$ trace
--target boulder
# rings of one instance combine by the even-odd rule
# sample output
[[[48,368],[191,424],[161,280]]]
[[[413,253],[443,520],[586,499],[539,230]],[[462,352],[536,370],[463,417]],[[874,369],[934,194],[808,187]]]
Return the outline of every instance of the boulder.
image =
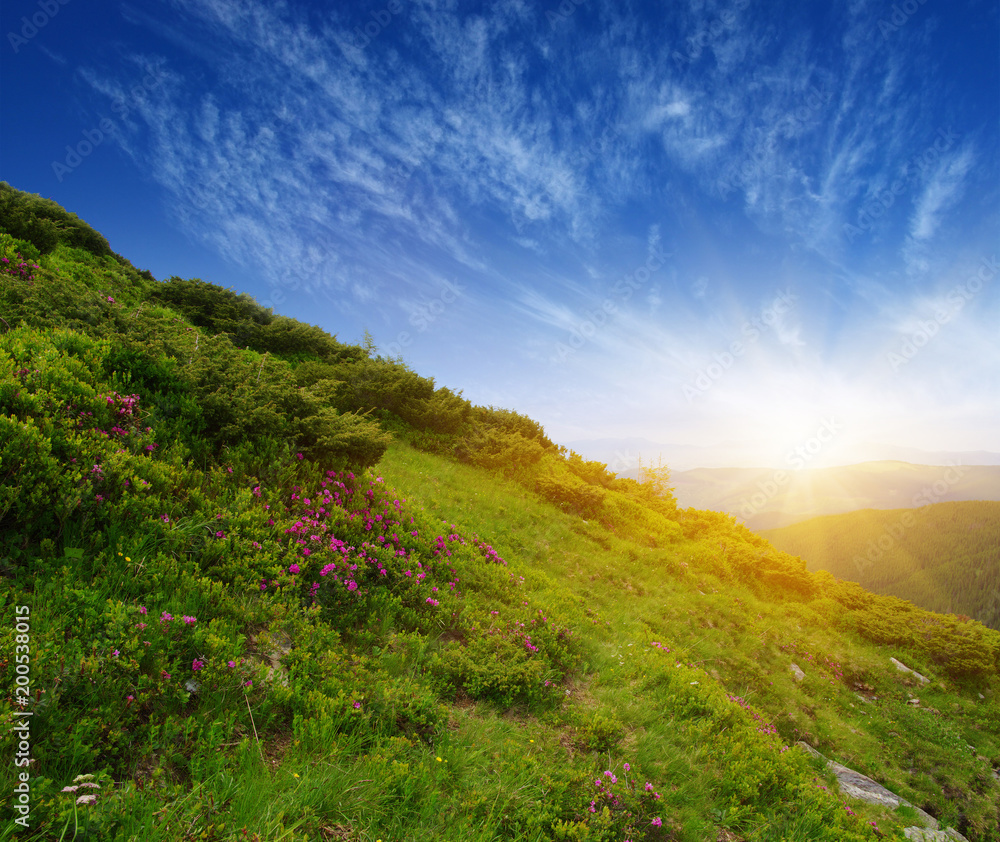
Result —
[[[963,835],[951,828],[943,831],[939,830],[932,830],[914,827],[904,828],[904,834],[909,841],[914,842],[953,842],[956,840],[964,840],[964,842],[968,842],[967,838]]]
[[[934,817],[902,798],[863,774],[828,759],[805,742],[800,741],[795,744],[812,756],[823,761],[836,777],[841,791],[844,795],[895,810],[900,804],[914,810],[927,827],[923,828],[907,828],[907,838],[918,840],[965,840],[964,836],[951,829],[940,831],[938,822]],[[917,836],[909,836],[910,831],[925,833],[938,833],[941,835]]]
[[[789,668],[793,675],[795,681],[800,682],[805,678],[805,674],[799,666],[795,663],[791,663]]]
[[[923,684],[928,684],[931,680],[911,669],[896,659],[891,657],[890,658],[890,662],[895,666],[898,671],[912,675],[914,677]]]

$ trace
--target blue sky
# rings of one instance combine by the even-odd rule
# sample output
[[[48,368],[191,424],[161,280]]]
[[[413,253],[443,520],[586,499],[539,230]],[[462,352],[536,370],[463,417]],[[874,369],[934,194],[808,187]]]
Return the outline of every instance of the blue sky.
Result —
[[[40,0],[2,5],[3,114],[0,179],[60,202],[106,234],[114,249],[158,277],[200,277],[253,294],[260,302],[354,342],[368,329],[381,350],[479,403],[514,408],[540,421],[558,442],[633,437],[703,449],[704,463],[782,466],[794,449],[824,433],[813,464],[845,461],[895,446],[948,451],[1000,450],[1000,20],[997,2],[765,2],[759,0],[677,3],[431,3],[412,0],[342,4],[217,0],[108,3]]]

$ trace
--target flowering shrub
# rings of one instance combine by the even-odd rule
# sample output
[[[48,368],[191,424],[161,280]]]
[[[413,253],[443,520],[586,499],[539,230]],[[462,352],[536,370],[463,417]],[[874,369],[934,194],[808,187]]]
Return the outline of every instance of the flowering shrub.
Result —
[[[575,667],[579,660],[571,630],[557,624],[537,608],[534,612],[523,607],[504,610],[505,618],[500,620],[500,612],[493,612],[495,618],[487,627],[473,626],[467,631],[469,640],[465,646],[453,646],[447,649],[436,668],[439,675],[451,687],[479,699],[488,699],[504,709],[516,703],[555,702],[562,701],[563,693],[559,686],[567,673]]]
[[[16,278],[30,281],[34,280],[34,272],[41,268],[38,264],[30,263],[22,258],[21,254],[17,253],[13,259],[6,257],[0,257],[0,273],[6,274]]]

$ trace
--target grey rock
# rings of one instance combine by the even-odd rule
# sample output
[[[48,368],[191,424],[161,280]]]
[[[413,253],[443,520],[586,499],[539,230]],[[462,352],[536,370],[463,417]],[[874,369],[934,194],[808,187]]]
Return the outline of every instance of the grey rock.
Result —
[[[952,840],[960,840],[963,842],[968,842],[967,838],[963,835],[951,828],[943,831],[939,830],[931,830],[923,828],[911,827],[904,829],[904,834],[909,841],[914,842],[952,842]]]
[[[906,673],[911,675],[918,679],[922,683],[927,684],[931,680],[927,678],[911,669],[896,659],[891,657],[889,658],[890,662],[896,667],[898,671]]]
[[[805,678],[805,674],[799,666],[795,663],[791,663],[789,668],[792,673],[794,678],[797,682],[801,682]]]
[[[823,760],[835,775],[843,794],[866,802],[883,806],[893,810],[902,805],[913,809],[928,828],[935,830],[939,828],[938,820],[863,774],[828,759],[803,741],[798,741],[797,745],[814,757]]]

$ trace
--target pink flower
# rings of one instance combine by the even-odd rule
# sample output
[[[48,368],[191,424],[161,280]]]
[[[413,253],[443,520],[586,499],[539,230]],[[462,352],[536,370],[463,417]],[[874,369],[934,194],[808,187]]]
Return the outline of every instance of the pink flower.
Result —
[[[204,666],[204,662],[196,658],[192,662],[192,670],[197,671],[201,670]]]
[[[172,621],[173,617],[167,611],[163,611],[160,618],[161,622],[167,622]]]
[[[196,618],[192,616],[186,616],[185,614],[182,618],[184,624],[193,626],[196,622]]]
[[[227,666],[231,669],[235,669],[236,665],[235,661],[231,660],[227,662]]]
[[[660,827],[662,826],[662,821],[659,817],[655,817],[651,822],[653,826]]]
[[[296,563],[292,563],[288,569],[290,574],[296,574],[300,572],[300,566]]]

